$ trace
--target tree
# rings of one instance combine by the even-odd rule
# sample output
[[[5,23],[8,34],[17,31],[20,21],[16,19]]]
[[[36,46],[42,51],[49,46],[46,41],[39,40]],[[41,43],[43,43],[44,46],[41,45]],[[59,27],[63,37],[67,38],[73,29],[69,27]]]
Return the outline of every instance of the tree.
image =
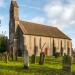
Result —
[[[7,63],[8,59],[8,38],[6,36],[2,35],[0,37],[0,49],[1,59],[3,55],[5,56],[5,60]]]
[[[44,60],[45,56],[44,52],[42,51],[46,43],[46,41],[41,48],[40,46],[41,50],[40,57],[39,64],[42,65],[44,64]]]
[[[7,39],[8,41],[7,37],[6,37],[3,35],[1,35],[0,38],[0,53],[2,53],[6,51],[7,49]]]

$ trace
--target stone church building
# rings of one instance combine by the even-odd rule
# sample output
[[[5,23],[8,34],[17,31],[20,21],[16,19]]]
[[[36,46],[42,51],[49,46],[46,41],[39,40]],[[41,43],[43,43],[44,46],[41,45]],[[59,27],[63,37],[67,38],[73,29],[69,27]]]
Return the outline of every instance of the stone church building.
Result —
[[[19,8],[17,4],[16,0],[12,0],[10,6],[10,15],[9,30],[9,34],[10,46],[10,50],[12,54],[12,55],[16,55],[17,54],[18,56],[22,56],[23,51],[26,47],[27,48],[28,54],[29,56],[33,56],[31,55],[36,54],[38,57],[40,54],[40,52],[44,52],[45,55],[49,56],[53,56],[57,53],[60,53],[58,54],[63,55],[65,53],[71,55],[72,43],[72,42],[71,38],[70,38],[57,28],[55,27],[44,25],[33,23],[31,22],[21,21],[19,17]]]

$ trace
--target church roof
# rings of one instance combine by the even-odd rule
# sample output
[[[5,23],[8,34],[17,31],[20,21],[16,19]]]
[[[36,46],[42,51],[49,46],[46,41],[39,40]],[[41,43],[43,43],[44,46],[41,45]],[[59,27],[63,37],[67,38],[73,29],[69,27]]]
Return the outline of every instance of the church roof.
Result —
[[[19,25],[23,33],[24,34],[29,35],[33,35],[42,36],[49,37],[58,38],[67,39],[71,40],[71,39],[57,28],[55,27],[43,25],[29,22],[21,21],[20,20],[20,25]]]

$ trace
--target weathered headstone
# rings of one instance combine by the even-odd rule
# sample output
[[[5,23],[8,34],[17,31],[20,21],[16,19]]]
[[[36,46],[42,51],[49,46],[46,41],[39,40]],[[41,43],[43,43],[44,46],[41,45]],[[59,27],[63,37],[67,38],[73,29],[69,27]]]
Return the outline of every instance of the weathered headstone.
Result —
[[[27,69],[29,68],[29,57],[27,49],[25,49],[24,52],[24,57],[23,55],[24,59],[24,68]]]
[[[8,60],[8,53],[6,52],[4,53],[5,57],[5,61],[7,64]]]
[[[34,53],[31,57],[31,63],[35,64],[36,62],[36,57],[38,50],[38,48],[35,44],[34,49]]]
[[[43,52],[41,52],[40,55],[40,59],[39,64],[42,65],[44,64],[44,60],[45,56]]]
[[[33,54],[31,57],[31,63],[35,64],[36,62],[36,56]]]
[[[75,63],[75,52],[72,52],[72,57],[73,61],[72,61],[74,65]]]
[[[64,54],[63,59],[63,70],[66,71],[71,72],[71,57],[68,55]]]

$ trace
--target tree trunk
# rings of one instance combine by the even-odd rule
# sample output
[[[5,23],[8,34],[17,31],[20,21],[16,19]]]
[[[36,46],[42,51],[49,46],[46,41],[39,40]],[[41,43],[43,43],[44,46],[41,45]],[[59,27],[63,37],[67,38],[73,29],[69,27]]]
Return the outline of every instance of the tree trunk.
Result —
[[[44,60],[45,56],[43,52],[41,52],[40,55],[40,59],[39,64],[42,65],[44,64]]]

